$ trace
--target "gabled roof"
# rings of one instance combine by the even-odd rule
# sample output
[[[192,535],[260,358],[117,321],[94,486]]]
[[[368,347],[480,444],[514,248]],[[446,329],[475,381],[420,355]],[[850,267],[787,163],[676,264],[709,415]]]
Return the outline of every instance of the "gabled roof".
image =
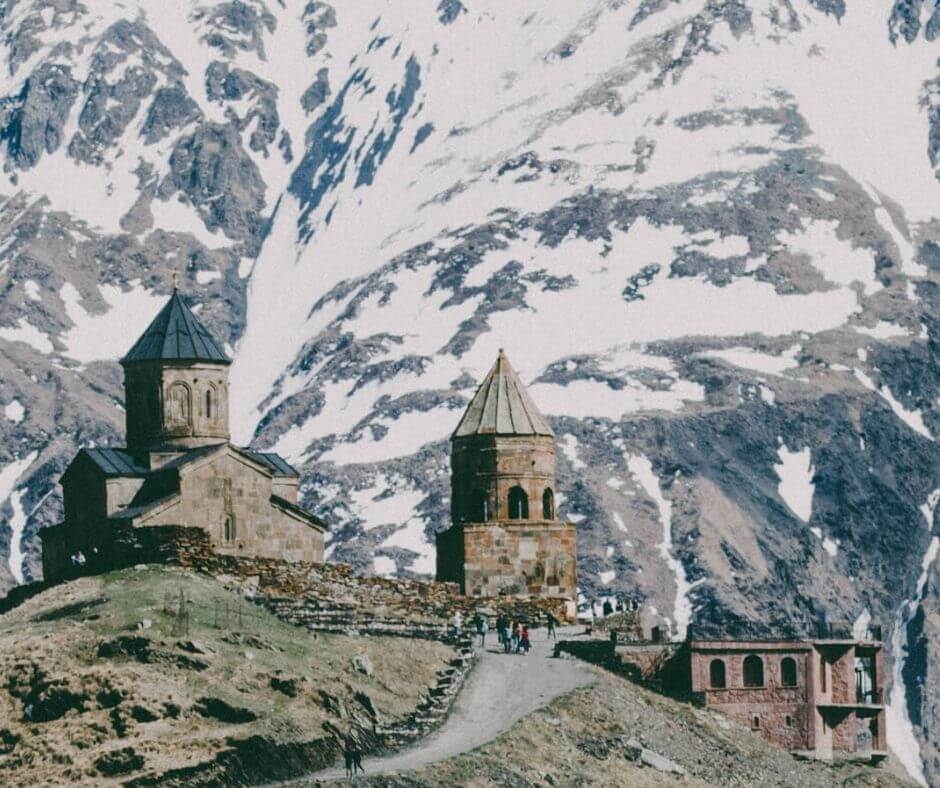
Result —
[[[121,364],[150,361],[204,361],[227,364],[232,362],[209,332],[197,319],[178,292],[174,290],[171,298],[122,360]]]
[[[327,529],[326,523],[321,519],[300,506],[281,497],[273,494],[269,499],[271,504],[285,511],[290,513],[317,528],[323,530]]]
[[[535,435],[554,436],[551,428],[532,400],[501,348],[496,362],[478,389],[451,438],[483,434],[508,435]]]
[[[268,467],[274,477],[295,477],[300,475],[286,460],[276,453],[268,452],[256,452],[239,448],[238,450],[257,462]]]
[[[83,455],[92,461],[102,472],[107,477],[129,477],[146,475],[150,470],[146,467],[137,463],[132,454],[123,448],[82,448],[76,459]]]

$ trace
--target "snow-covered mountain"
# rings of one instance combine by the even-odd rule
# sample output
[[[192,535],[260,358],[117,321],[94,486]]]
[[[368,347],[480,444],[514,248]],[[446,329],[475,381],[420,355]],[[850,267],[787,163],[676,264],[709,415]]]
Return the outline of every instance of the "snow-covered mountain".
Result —
[[[38,531],[62,512],[55,481],[78,445],[118,443],[123,429],[120,357],[166,297],[174,269],[206,323],[233,348],[233,428],[238,440],[278,449],[304,470],[304,501],[333,523],[330,556],[379,572],[431,573],[433,533],[448,522],[448,435],[502,345],[559,434],[561,513],[580,524],[580,585],[588,598],[616,592],[640,596],[648,619],[674,627],[797,626],[819,619],[876,619],[886,624],[893,658],[891,744],[911,772],[940,784],[940,532],[933,518],[940,491],[938,340],[940,336],[940,4],[918,0],[619,0],[573,3],[447,0],[423,2],[5,0],[0,6],[3,75],[0,86],[0,590],[38,575]]]

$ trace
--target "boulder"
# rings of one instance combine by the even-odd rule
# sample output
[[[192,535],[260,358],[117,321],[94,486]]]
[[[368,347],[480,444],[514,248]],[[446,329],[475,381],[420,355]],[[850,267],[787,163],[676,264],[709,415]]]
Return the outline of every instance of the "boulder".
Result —
[[[358,654],[352,658],[352,665],[355,670],[367,676],[373,676],[374,668],[370,658],[367,654]]]

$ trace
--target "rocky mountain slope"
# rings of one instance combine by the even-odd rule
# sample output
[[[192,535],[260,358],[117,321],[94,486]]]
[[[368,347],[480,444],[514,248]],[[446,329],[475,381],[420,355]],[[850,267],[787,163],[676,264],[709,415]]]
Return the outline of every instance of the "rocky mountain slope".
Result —
[[[376,572],[428,575],[433,569],[433,532],[448,522],[448,431],[502,345],[559,434],[561,513],[580,524],[580,581],[586,598],[623,592],[642,599],[647,620],[684,630],[747,625],[788,629],[822,618],[880,620],[892,641],[891,744],[915,778],[940,782],[937,586],[938,406],[940,127],[939,10],[923,0],[639,0],[560,4],[470,1],[370,4],[249,0],[81,3],[76,0],[7,0],[1,10],[3,77],[0,87],[0,588],[38,576],[38,530],[61,515],[55,480],[78,445],[120,443],[122,427],[120,357],[166,296],[174,269],[205,320],[233,349],[233,427],[239,441],[278,449],[304,470],[304,501],[333,523],[330,555]]]

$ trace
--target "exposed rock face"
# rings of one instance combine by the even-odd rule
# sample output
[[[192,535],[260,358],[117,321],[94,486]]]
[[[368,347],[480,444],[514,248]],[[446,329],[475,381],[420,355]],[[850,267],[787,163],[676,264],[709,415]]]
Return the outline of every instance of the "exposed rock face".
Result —
[[[379,572],[431,575],[433,535],[449,518],[447,438],[498,346],[529,361],[519,371],[559,436],[558,517],[578,521],[579,583],[586,598],[624,592],[643,601],[644,626],[783,629],[819,619],[871,615],[897,633],[894,719],[912,768],[938,778],[936,608],[932,544],[938,473],[938,332],[940,107],[935,45],[940,17],[927,3],[749,0],[559,6],[431,2],[419,24],[403,11],[334,10],[328,3],[204,2],[168,6],[21,0],[1,12],[6,61],[0,99],[4,199],[0,211],[0,588],[37,576],[38,529],[61,518],[55,480],[79,444],[118,442],[123,418],[118,357],[155,312],[176,269],[205,306],[199,317],[235,353],[233,423],[236,440],[279,450],[304,468],[303,502],[334,523],[330,555]]]

